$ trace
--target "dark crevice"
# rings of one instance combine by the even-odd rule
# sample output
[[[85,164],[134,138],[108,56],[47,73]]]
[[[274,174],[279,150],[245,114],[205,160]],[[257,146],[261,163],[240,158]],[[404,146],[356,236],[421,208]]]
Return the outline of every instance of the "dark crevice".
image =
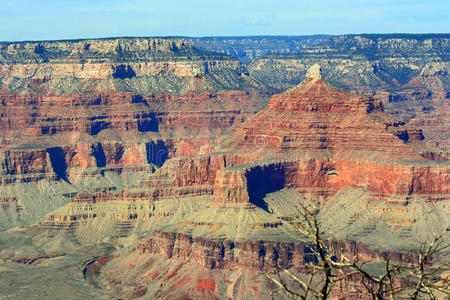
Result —
[[[98,145],[92,145],[92,153],[96,160],[97,167],[105,167],[106,165],[106,157],[102,146],[101,143],[96,144]]]
[[[144,103],[144,98],[142,96],[137,94],[138,95],[132,95],[131,103]]]
[[[158,122],[154,113],[145,113],[140,116],[137,121],[138,130],[141,132],[157,132],[159,126]]]
[[[56,129],[56,128],[48,126],[42,126],[41,129],[41,134],[44,135],[51,135],[55,134],[57,130]]]
[[[267,194],[280,190],[285,186],[285,180],[284,171],[282,167],[278,165],[271,165],[267,166],[262,166],[256,167],[252,169],[246,174],[247,180],[247,188],[250,202],[259,207],[267,211],[268,211],[268,206],[264,199]]]
[[[53,148],[48,148],[47,151],[49,154],[50,159],[53,169],[57,176],[58,180],[61,179],[68,181],[66,172],[67,170],[67,164],[65,158],[65,154],[64,150],[60,147],[55,147]]]
[[[409,139],[409,135],[407,131],[408,130],[406,130],[396,133],[395,134],[396,136],[405,142],[407,142]]]
[[[159,140],[156,142],[151,142],[146,144],[147,163],[151,164],[155,164],[157,167],[161,167],[167,159],[169,154],[169,150],[167,146],[163,141]]]
[[[108,127],[108,123],[101,121],[97,122],[93,122],[91,125],[90,132],[91,135],[97,135],[101,130],[109,128]]]
[[[122,158],[124,153],[125,153],[125,151],[124,147],[120,146],[118,146],[118,148],[116,150],[113,158],[116,163],[119,163]]]
[[[131,66],[121,65],[117,66],[113,66],[114,74],[113,72],[113,77],[118,79],[122,79],[131,78],[135,77],[136,75],[135,71],[133,70]]]

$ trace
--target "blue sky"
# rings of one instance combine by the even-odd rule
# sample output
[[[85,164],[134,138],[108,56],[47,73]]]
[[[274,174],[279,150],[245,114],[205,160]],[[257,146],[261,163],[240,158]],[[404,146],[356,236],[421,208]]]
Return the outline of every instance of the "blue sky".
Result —
[[[273,0],[158,0],[0,0],[0,40],[7,41],[86,38],[125,36],[223,36],[246,35],[292,35],[401,32],[410,33],[450,33],[450,0],[421,1],[411,0],[348,0],[333,1]]]

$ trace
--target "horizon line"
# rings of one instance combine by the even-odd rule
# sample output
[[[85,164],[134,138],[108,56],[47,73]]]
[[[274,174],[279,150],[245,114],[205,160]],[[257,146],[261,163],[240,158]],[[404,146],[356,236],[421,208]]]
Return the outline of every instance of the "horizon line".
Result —
[[[225,38],[261,38],[265,37],[276,38],[311,37],[327,37],[350,36],[371,36],[369,35],[400,36],[402,35],[407,36],[441,36],[450,35],[450,32],[444,33],[433,32],[427,33],[417,33],[395,32],[390,33],[356,33],[334,34],[318,34],[296,35],[263,35],[265,34],[257,35],[219,35],[215,36],[213,35],[199,36],[177,35],[172,36],[168,35],[142,36],[113,36],[82,38],[72,38],[32,40],[18,40],[14,41],[0,40],[0,44],[26,43],[45,42],[69,42],[93,40],[102,40],[125,39],[154,38],[171,39],[169,38],[178,39],[192,39]]]

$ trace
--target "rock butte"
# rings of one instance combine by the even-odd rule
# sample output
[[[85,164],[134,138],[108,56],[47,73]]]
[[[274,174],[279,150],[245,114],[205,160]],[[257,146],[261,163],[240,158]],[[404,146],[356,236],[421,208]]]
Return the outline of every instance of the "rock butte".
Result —
[[[277,54],[257,57],[248,65],[249,73],[255,78],[279,90],[284,90],[297,84],[299,79],[304,77],[309,67],[316,63],[322,65],[324,78],[330,83],[337,87],[360,94],[370,95],[383,101],[386,111],[399,117],[413,126],[420,127],[423,131],[428,140],[432,140],[442,148],[448,148],[449,143],[450,121],[448,110],[449,104],[449,72],[448,49],[450,38],[449,34],[430,36],[432,35],[410,36],[394,35],[368,35],[352,35],[332,37],[326,41],[315,46],[306,47],[299,49],[294,53],[288,53],[281,51]]]

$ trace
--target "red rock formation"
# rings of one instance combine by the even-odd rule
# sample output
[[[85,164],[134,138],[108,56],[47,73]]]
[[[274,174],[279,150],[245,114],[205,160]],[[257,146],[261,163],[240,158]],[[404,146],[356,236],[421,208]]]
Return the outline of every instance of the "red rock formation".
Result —
[[[22,175],[26,174],[47,173],[52,173],[53,170],[51,164],[49,155],[45,149],[41,149],[32,147],[23,147],[19,148],[12,148],[5,150],[1,153],[3,158],[2,165],[2,173],[10,175]]]
[[[140,198],[150,200],[187,195],[208,195],[212,193],[211,204],[248,204],[248,209],[255,205],[266,209],[262,200],[266,194],[285,188],[292,188],[302,193],[319,195],[326,199],[349,187],[362,187],[374,195],[381,195],[378,200],[394,195],[405,195],[418,194],[432,201],[446,199],[449,192],[449,172],[447,167],[428,162],[408,145],[409,137],[419,136],[419,131],[402,138],[400,131],[391,132],[391,128],[401,128],[402,124],[385,115],[381,104],[377,104],[374,99],[345,93],[334,88],[322,81],[320,74],[320,68],[316,66],[309,71],[306,81],[299,86],[273,97],[268,108],[234,129],[230,135],[207,147],[194,146],[194,152],[186,141],[175,142],[167,147],[154,142],[147,148],[147,155],[143,155],[143,146],[114,142],[90,146],[92,150],[76,151],[73,157],[80,156],[85,159],[65,160],[68,166],[80,165],[91,166],[93,161],[99,166],[142,165],[146,161],[161,166],[158,149],[163,149],[166,159],[187,151],[188,157],[181,156],[170,159],[158,171],[133,185],[141,192],[107,192],[80,194],[74,201],[84,203],[106,202],[113,200],[135,201]],[[197,151],[203,151],[203,155],[191,156]],[[95,159],[87,159],[93,155]]]
[[[31,136],[50,135],[67,132],[78,132],[96,135],[104,129],[128,131],[133,130],[144,132],[161,130],[166,132],[170,130],[187,127],[191,130],[218,130],[230,127],[235,121],[239,121],[239,115],[242,109],[246,109],[249,103],[248,96],[245,92],[225,92],[216,94],[191,94],[180,97],[175,97],[164,95],[153,95],[147,98],[136,94],[115,93],[105,94],[49,96],[18,95],[0,94],[0,101],[2,105],[0,112],[2,116],[0,124],[3,131],[19,131],[24,130]],[[230,109],[214,108],[218,103]]]
[[[168,258],[180,259],[184,261],[196,263],[201,266],[213,269],[228,269],[243,268],[253,270],[265,271],[270,273],[274,272],[274,267],[275,263],[284,268],[293,268],[299,270],[305,270],[305,265],[308,259],[309,245],[300,242],[294,243],[287,243],[271,241],[255,241],[237,242],[229,240],[217,241],[206,240],[200,237],[193,237],[179,233],[156,231],[151,238],[140,238],[137,243],[136,252],[140,254],[147,253],[160,254]],[[337,255],[343,254],[348,257],[352,257],[357,250],[362,260],[376,262],[384,259],[384,254],[368,248],[364,245],[353,241],[342,241],[340,242],[331,242],[328,246],[330,250]],[[392,259],[398,259],[403,254],[394,252],[390,254]]]
[[[435,164],[423,165],[424,158],[404,141],[420,140],[420,131],[408,129],[405,137],[389,128],[401,128],[403,124],[398,124],[382,112],[382,106],[375,103],[374,99],[348,94],[331,87],[321,80],[319,67],[312,67],[304,83],[272,98],[268,108],[234,129],[233,133],[215,147],[222,151],[242,154],[242,162],[256,161],[254,163],[220,170],[216,178],[212,203],[227,203],[252,202],[266,194],[286,187],[295,188],[300,192],[315,193],[328,197],[347,187],[365,186],[368,191],[382,195],[401,194],[409,195],[413,193],[427,195],[432,199],[438,195],[449,194],[449,167]],[[273,161],[256,162],[262,158],[269,158]],[[416,168],[411,161],[420,162]],[[253,152],[253,156],[245,155]],[[227,163],[227,167],[235,164]]]
[[[383,220],[389,226],[412,226],[417,220],[407,216],[408,209],[404,207],[414,195],[431,202],[446,201],[450,192],[450,172],[447,165],[425,160],[411,148],[406,140],[389,127],[401,127],[382,113],[382,106],[374,105],[374,100],[346,94],[329,86],[321,80],[318,73],[313,69],[305,83],[285,93],[273,97],[268,108],[235,129],[232,134],[208,150],[225,152],[224,162],[210,174],[215,174],[214,188],[210,205],[197,213],[186,222],[180,221],[174,231],[184,228],[182,232],[155,232],[153,236],[140,239],[136,248],[138,253],[151,253],[160,254],[168,258],[185,260],[211,269],[218,268],[232,269],[241,268],[271,272],[275,261],[304,272],[305,245],[272,241],[254,241],[242,242],[234,241],[232,229],[220,231],[229,238],[222,241],[208,239],[208,231],[226,226],[227,221],[222,218],[215,223],[214,218],[203,216],[212,212],[220,212],[232,218],[233,211],[249,210],[247,217],[253,221],[242,221],[238,226],[247,226],[253,237],[256,232],[264,233],[267,228],[280,233],[287,230],[285,224],[293,221],[280,215],[274,220],[269,218],[277,213],[269,212],[264,196],[285,188],[295,189],[299,192],[322,197],[325,201],[316,201],[325,207],[337,193],[346,189],[362,188],[368,195],[368,207],[385,211],[379,213],[396,214]],[[370,262],[382,259],[382,255],[360,244],[359,254]],[[402,207],[391,201],[381,206],[374,204],[402,195],[407,198]],[[253,212],[257,206],[267,212],[267,219],[256,220],[260,216]],[[353,286],[362,278],[354,278],[344,284],[348,287]],[[344,246],[347,255],[352,256],[355,250],[350,245]],[[357,295],[350,290],[346,292],[335,291],[335,295]],[[342,249],[339,243],[329,245],[334,252]],[[194,157],[190,160],[204,160],[210,156]],[[196,172],[189,171],[190,177],[197,178]],[[232,152],[235,162],[228,160]],[[191,236],[189,232],[193,232],[201,236]],[[231,227],[236,223],[230,220]]]
[[[316,155],[348,156],[352,158],[363,159],[368,156],[382,160],[421,160],[418,154],[396,137],[385,130],[385,124],[374,121],[370,113],[382,110],[382,106],[373,99],[345,93],[334,88],[322,81],[318,74],[316,77],[308,77],[304,83],[281,94],[273,96],[267,109],[258,114],[243,125],[235,129],[244,135],[244,147],[269,148],[279,151],[286,152],[304,151]],[[416,139],[415,134],[411,134],[412,139]]]

